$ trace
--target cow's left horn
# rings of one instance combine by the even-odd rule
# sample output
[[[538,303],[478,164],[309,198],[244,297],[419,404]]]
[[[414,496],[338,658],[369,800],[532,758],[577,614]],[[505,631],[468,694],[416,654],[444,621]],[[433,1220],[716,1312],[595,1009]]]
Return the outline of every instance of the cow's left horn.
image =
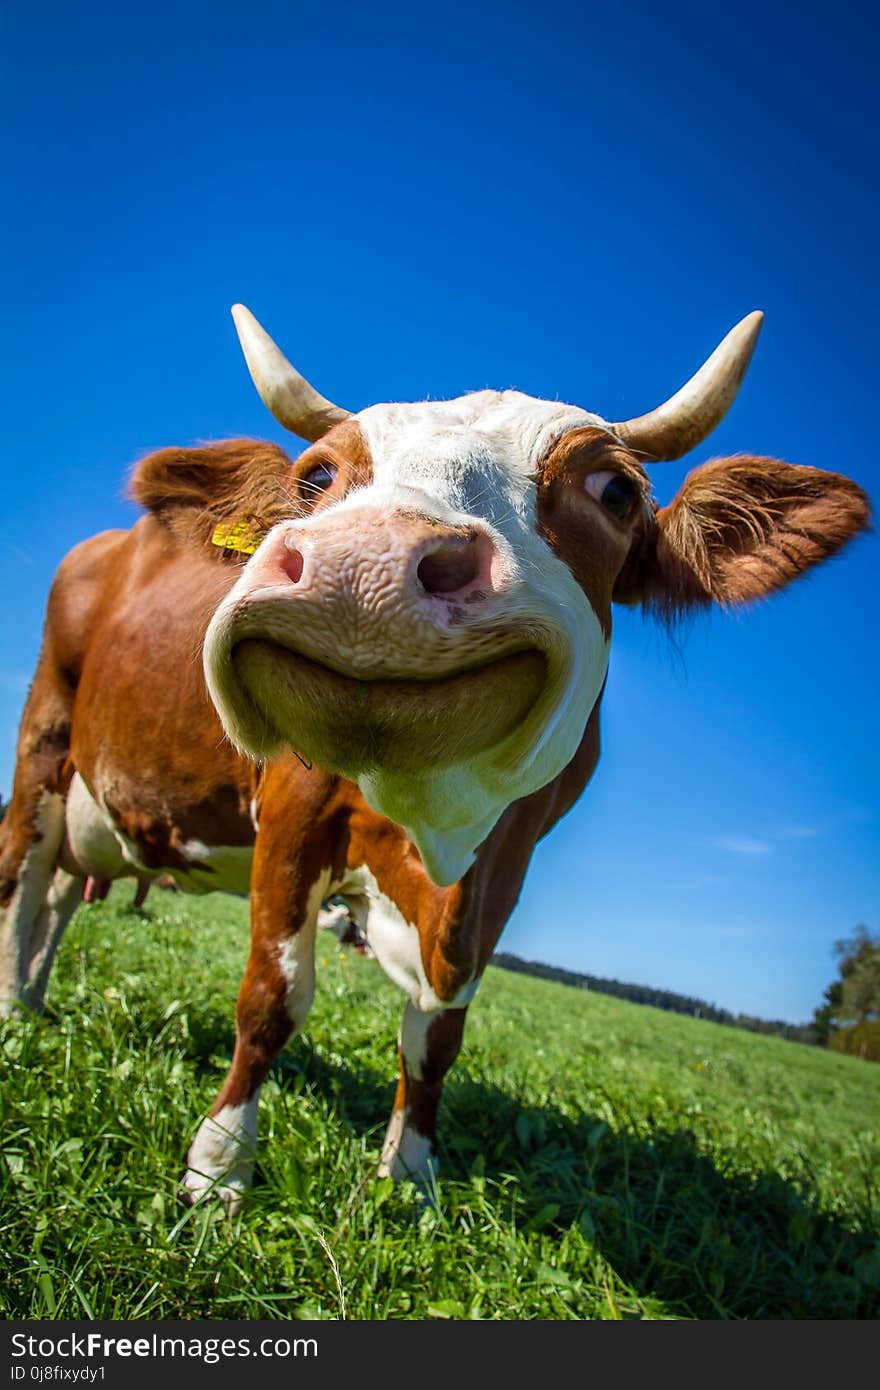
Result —
[[[752,356],[763,321],[763,313],[754,311],[741,320],[727,335],[695,375],[671,398],[651,412],[625,422],[613,424],[610,428],[632,451],[649,460],[674,460],[700,444],[721,421],[735,398]]]
[[[251,376],[263,402],[284,427],[310,442],[320,439],[332,427],[349,416],[349,412],[335,405],[321,395],[297,372],[245,305],[235,304],[231,310],[241,345]]]

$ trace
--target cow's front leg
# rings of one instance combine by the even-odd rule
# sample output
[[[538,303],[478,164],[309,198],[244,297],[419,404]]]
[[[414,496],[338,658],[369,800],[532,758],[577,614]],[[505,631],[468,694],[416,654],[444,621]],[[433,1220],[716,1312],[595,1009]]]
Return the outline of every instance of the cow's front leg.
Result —
[[[238,998],[236,1043],[230,1072],[209,1116],[204,1120],[189,1151],[184,1185],[193,1201],[212,1194],[219,1197],[229,1213],[235,1213],[251,1183],[256,1153],[258,1104],[261,1087],[272,1064],[291,1035],[301,1029],[308,1015],[314,992],[314,947],[318,912],[330,878],[325,871],[300,897],[300,907],[293,920],[275,904],[252,894],[252,938],[249,959]]]
[[[44,788],[27,797],[16,794],[3,822],[0,838],[0,1018],[11,1012],[16,1002],[39,1008],[49,971],[42,972],[48,941],[55,942],[61,933],[52,928],[57,905],[49,901],[64,832],[64,798]],[[37,990],[32,994],[30,980],[38,975]]]
[[[437,1174],[437,1113],[445,1076],[460,1050],[467,1008],[450,1008],[430,1013],[423,1012],[410,1001],[406,1005],[399,1037],[400,1078],[382,1152],[379,1174],[399,1180],[408,1178],[429,1191]]]

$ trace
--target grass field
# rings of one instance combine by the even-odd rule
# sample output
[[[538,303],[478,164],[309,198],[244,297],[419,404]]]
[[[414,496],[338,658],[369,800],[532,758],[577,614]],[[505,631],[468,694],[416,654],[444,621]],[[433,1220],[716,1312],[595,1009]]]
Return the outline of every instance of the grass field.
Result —
[[[327,933],[319,942],[319,984],[308,1032],[286,1049],[263,1093],[259,1178],[242,1217],[227,1222],[214,1204],[186,1209],[176,1194],[186,1146],[223,1079],[231,1052],[233,1005],[247,944],[246,904],[216,896],[191,900],[154,891],[142,912],[128,911],[130,884],[77,916],[63,946],[44,1018],[16,1017],[3,1032],[0,1307],[5,1317],[128,1318],[876,1318],[880,1303],[880,1067],[490,968],[470,1018],[463,1052],[449,1079],[443,1107],[442,1175],[434,1207],[373,1176],[396,1079],[396,1035],[403,998],[371,961],[340,953]]]

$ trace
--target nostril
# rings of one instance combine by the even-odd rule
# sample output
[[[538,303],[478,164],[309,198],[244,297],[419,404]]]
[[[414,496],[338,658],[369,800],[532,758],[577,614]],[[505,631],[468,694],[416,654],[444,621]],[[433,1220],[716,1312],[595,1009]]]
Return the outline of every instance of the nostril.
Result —
[[[417,576],[427,593],[440,594],[454,593],[462,589],[476,578],[479,568],[478,546],[473,540],[462,537],[447,540],[423,557],[417,568]]]
[[[300,550],[285,548],[282,555],[281,565],[293,584],[298,583],[302,576],[304,567],[304,558]]]

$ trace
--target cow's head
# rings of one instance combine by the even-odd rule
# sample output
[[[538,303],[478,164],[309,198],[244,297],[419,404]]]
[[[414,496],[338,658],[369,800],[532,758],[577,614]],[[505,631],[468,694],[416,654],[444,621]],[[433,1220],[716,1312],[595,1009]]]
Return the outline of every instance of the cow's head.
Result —
[[[692,380],[666,404],[636,420],[612,425],[578,407],[538,400],[514,391],[481,391],[452,401],[377,405],[353,415],[334,406],[303,381],[245,308],[234,311],[248,365],[263,398],[278,419],[312,444],[293,464],[291,515],[273,526],[210,623],[203,653],[210,692],[231,740],[254,758],[269,758],[291,745],[299,754],[356,781],[373,808],[407,828],[436,882],[455,881],[507,806],[549,782],[573,758],[606,678],[613,601],[642,602],[670,611],[709,602],[736,603],[770,592],[834,551],[865,524],[868,506],[858,487],[841,476],[748,456],[716,460],[691,473],[672,505],[656,510],[644,463],[678,457],[701,441],[724,415],[742,379],[760,329],[761,315],[753,313],[733,330]]]

